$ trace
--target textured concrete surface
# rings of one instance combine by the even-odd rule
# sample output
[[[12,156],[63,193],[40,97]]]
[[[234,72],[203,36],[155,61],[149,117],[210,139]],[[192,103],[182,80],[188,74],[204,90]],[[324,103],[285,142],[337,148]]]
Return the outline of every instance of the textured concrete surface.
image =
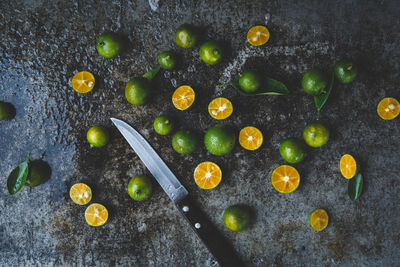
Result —
[[[400,263],[399,155],[400,120],[383,121],[376,115],[376,106],[382,97],[391,96],[399,98],[400,42],[399,22],[400,6],[397,1],[277,1],[160,1],[158,9],[152,10],[147,1],[63,1],[28,0],[0,2],[0,100],[12,103],[16,109],[15,119],[0,122],[0,266],[211,266],[216,264],[157,184],[151,199],[142,203],[135,203],[126,192],[127,183],[133,175],[149,173],[135,154],[112,126],[109,117],[113,116],[126,120],[141,132],[154,146],[249,266],[394,266]],[[301,74],[311,67],[327,68],[343,57],[355,58],[360,67],[360,74],[353,84],[336,86],[324,112],[328,119],[332,135],[328,144],[321,149],[310,149],[308,159],[297,166],[303,180],[297,191],[288,195],[279,194],[271,186],[269,177],[273,169],[283,163],[278,152],[279,143],[288,136],[301,137],[303,126],[317,118],[312,99],[300,90]],[[216,122],[208,114],[206,108],[209,101],[215,96],[224,96],[233,100],[234,114],[224,122],[239,129],[247,125],[257,125],[264,132],[264,145],[256,152],[247,152],[238,145],[230,155],[222,157],[211,156],[202,148],[192,155],[180,156],[171,149],[170,138],[158,136],[152,129],[153,118],[163,112],[172,114],[179,119],[181,126],[190,127],[201,133]],[[125,100],[122,90],[130,77],[140,75],[155,66],[158,53],[165,49],[175,50],[181,58],[181,68],[171,72],[164,72],[156,78],[157,88],[150,103],[142,107],[134,107]],[[173,32],[183,21],[202,26],[204,39],[215,39],[225,42],[228,55],[219,66],[210,67],[201,62],[196,49],[184,51],[174,45]],[[217,84],[226,83],[247,67],[259,69],[271,77],[284,81],[292,91],[292,95],[280,97],[243,97],[231,88],[219,88]],[[15,196],[9,196],[6,187],[6,176],[24,158],[29,150],[33,159],[43,158],[52,168],[52,177],[48,182],[31,190],[25,188]],[[73,204],[68,195],[69,186],[80,181],[88,183],[94,191],[94,202],[104,203],[110,211],[109,223],[100,228],[89,227],[84,220],[84,207]],[[360,158],[365,185],[363,195],[356,201],[351,201],[346,194],[347,184],[338,171],[338,161],[343,153],[352,153]],[[235,203],[249,204],[255,212],[252,227],[240,233],[228,232],[221,219],[224,208]],[[130,41],[129,49],[119,57],[109,60],[100,57],[95,48],[95,38],[105,30],[118,31]],[[199,190],[191,176],[195,166],[204,160],[216,161],[223,169],[223,180],[218,188],[208,191]],[[186,112],[176,111],[169,100],[174,88],[183,84],[191,84],[197,93],[195,106]],[[94,124],[106,125],[112,133],[111,143],[102,149],[90,149],[85,137],[87,129]],[[87,95],[79,95],[71,89],[70,80],[74,73],[87,69],[96,75],[96,89]],[[251,47],[246,41],[246,32],[253,25],[266,23],[271,31],[270,43],[262,47]],[[330,225],[322,232],[316,233],[308,226],[307,217],[314,208],[325,208],[330,216]]]

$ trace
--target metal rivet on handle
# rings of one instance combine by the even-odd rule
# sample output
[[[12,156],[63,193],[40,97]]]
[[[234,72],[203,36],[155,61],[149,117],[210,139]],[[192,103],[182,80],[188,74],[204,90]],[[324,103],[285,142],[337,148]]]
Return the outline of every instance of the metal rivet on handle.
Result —
[[[197,223],[194,225],[196,229],[199,229],[201,227],[200,223]]]
[[[185,206],[181,209],[185,212],[188,212],[189,211],[189,207],[187,206]]]

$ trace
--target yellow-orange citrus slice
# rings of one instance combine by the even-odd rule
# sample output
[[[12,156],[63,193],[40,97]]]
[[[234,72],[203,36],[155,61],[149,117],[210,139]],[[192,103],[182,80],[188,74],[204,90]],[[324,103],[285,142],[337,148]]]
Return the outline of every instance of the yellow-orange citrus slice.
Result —
[[[254,46],[259,46],[264,44],[269,40],[270,36],[269,30],[264,26],[254,26],[248,31],[247,35],[247,39],[250,44]]]
[[[90,201],[92,198],[92,193],[91,188],[87,185],[83,183],[75,183],[70,189],[70,193],[69,191],[70,197],[74,203],[81,205],[85,205],[90,202]]]
[[[342,174],[346,179],[350,179],[354,177],[357,174],[358,170],[358,166],[356,161],[353,156],[349,155],[350,154],[346,154],[342,156],[340,160],[340,170]]]
[[[213,99],[209,104],[208,109],[210,116],[214,118],[215,119],[220,120],[228,118],[232,113],[233,111],[233,106],[230,100],[227,99],[222,97],[220,97]]]
[[[239,134],[239,142],[242,147],[248,150],[255,150],[259,148],[262,145],[263,141],[263,136],[261,131],[255,127],[249,126],[242,129]]]
[[[92,73],[86,71],[82,71],[75,74],[72,79],[72,86],[75,91],[82,94],[90,92],[93,88],[95,84],[95,79]]]
[[[273,186],[278,192],[283,193],[290,193],[296,190],[299,185],[300,181],[300,176],[298,172],[294,167],[287,165],[281,165],[274,170],[271,176],[271,182]]]
[[[316,209],[310,214],[309,219],[309,223],[312,228],[316,231],[321,231],[327,227],[328,223],[329,217],[327,213],[324,209]]]
[[[195,99],[195,92],[190,86],[184,85],[176,89],[172,97],[172,101],[175,107],[180,110],[185,110],[189,108],[193,103]]]
[[[104,224],[105,224],[108,219],[108,212],[106,208],[102,205],[97,203],[95,203],[88,206],[85,212],[85,218],[88,224],[92,226],[100,226]]]
[[[196,168],[194,172],[194,178],[196,183],[200,188],[205,189],[212,189],[216,187],[220,182],[222,178],[222,172],[219,166],[216,164],[212,162],[207,161],[199,164]]]
[[[395,118],[399,115],[400,111],[400,104],[395,98],[389,97],[381,100],[377,108],[377,112],[380,117],[385,120],[391,120]]]

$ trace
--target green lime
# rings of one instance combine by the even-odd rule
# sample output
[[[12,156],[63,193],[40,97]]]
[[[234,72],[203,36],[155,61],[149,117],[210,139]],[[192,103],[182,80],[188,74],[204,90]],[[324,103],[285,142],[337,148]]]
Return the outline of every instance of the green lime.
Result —
[[[221,124],[217,124],[206,131],[204,139],[204,143],[206,148],[211,154],[221,156],[227,154],[233,150],[235,143],[236,139],[234,131],[229,127]]]
[[[198,35],[197,30],[193,25],[187,24],[182,24],[176,31],[175,36],[176,44],[181,47],[184,48],[191,48],[195,46],[197,42],[198,38]]]
[[[107,129],[101,126],[94,126],[90,128],[87,133],[87,139],[90,144],[90,147],[102,147],[106,145],[108,143],[109,139],[109,135]]]
[[[316,122],[312,123],[311,123],[306,126],[303,132],[303,137],[305,141],[309,146],[314,147],[320,147],[327,143],[329,139],[329,131],[323,124]]]
[[[97,50],[100,55],[106,58],[112,58],[118,55],[121,51],[123,47],[123,43],[120,37],[120,36],[115,33],[110,32],[106,32],[99,36],[97,40],[96,45]]]
[[[302,86],[305,92],[311,95],[317,95],[321,94],[326,87],[328,82],[326,77],[324,73],[318,70],[314,69],[307,71],[304,75],[302,79]]]
[[[170,51],[165,51],[161,53],[160,53],[158,57],[158,61],[161,67],[168,70],[172,70],[175,67],[176,63],[176,58],[174,54]]]
[[[250,222],[250,214],[249,210],[245,206],[239,205],[234,205],[225,209],[224,213],[223,214],[223,219],[226,227],[232,231],[233,231],[237,232],[242,230],[248,226]]]
[[[353,81],[356,77],[358,72],[357,69],[356,65],[352,62],[347,60],[342,60],[338,62],[337,62],[334,68],[335,73],[338,80],[343,83],[349,83]]]
[[[29,170],[27,179],[25,185],[30,187],[34,187],[39,185],[47,181],[50,177],[51,173],[51,169],[47,162],[40,160],[36,160],[29,163]]]
[[[221,61],[223,55],[223,51],[221,46],[217,43],[213,41],[209,41],[204,43],[203,43],[201,47],[200,46],[199,54],[202,60],[206,63],[210,65],[214,65]]]
[[[127,84],[125,88],[125,95],[128,102],[135,105],[141,105],[146,103],[149,97],[151,89],[151,83],[146,79],[142,77],[138,77],[130,80]]]
[[[180,130],[174,134],[172,140],[172,145],[174,150],[180,154],[189,154],[195,151],[198,145],[198,140],[197,135],[193,132],[189,130]]]
[[[245,92],[249,92],[248,93],[254,92],[258,90],[261,84],[261,80],[260,75],[253,71],[244,71],[240,76],[238,81],[239,81],[240,88]]]
[[[174,123],[173,119],[169,116],[165,115],[163,115],[156,117],[156,118],[153,125],[156,132],[161,135],[167,135],[171,133],[174,127]]]
[[[295,164],[300,162],[305,158],[307,154],[306,152],[306,148],[304,144],[301,140],[294,138],[288,138],[283,141],[280,146],[280,154],[282,158],[283,159],[289,163]]]
[[[130,180],[128,184],[128,193],[131,198],[137,201],[142,201],[148,199],[152,192],[152,185],[151,181],[148,177],[144,176],[136,176]]]
[[[0,101],[0,120],[2,120],[7,119],[10,115],[10,107],[8,103]]]

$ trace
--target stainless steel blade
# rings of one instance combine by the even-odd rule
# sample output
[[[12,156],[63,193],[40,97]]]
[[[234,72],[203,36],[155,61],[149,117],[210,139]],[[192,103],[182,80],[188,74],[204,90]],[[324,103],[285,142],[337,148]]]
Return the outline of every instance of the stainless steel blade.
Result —
[[[126,123],[118,119],[111,118],[112,121],[136,153],[146,166],[150,172],[155,178],[173,202],[177,202],[187,195],[189,195],[187,191],[152,147],[136,130]]]

